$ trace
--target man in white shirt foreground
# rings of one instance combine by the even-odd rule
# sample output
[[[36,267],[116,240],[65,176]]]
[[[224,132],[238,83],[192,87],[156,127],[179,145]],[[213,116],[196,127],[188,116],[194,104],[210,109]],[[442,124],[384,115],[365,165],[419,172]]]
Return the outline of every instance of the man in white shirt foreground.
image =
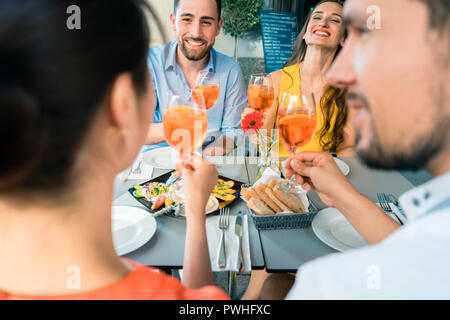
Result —
[[[338,208],[371,245],[344,253],[337,253],[302,265],[297,273],[295,282],[286,299],[450,299],[450,78],[449,50],[450,46],[450,0],[346,0],[344,15],[349,24],[349,34],[344,47],[328,75],[328,80],[335,86],[348,89],[348,106],[361,110],[354,123],[361,136],[357,145],[358,156],[372,168],[417,170],[423,167],[434,176],[433,180],[404,194],[399,200],[408,217],[408,223],[403,226],[398,225],[371,201],[360,194],[343,176],[329,155],[318,153],[301,153],[287,162],[288,176],[295,172],[299,183],[309,190],[313,187],[327,205]],[[274,298],[273,293],[281,293],[279,276],[274,276],[265,283],[263,298]]]

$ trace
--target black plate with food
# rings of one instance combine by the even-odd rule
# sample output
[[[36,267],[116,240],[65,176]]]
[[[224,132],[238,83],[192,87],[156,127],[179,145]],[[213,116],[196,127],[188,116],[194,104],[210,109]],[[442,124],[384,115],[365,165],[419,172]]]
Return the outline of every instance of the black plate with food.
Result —
[[[175,187],[176,183],[168,188],[163,185],[176,171],[172,171],[145,182],[139,185],[136,185],[128,190],[133,197],[147,208],[153,215],[158,216],[164,214],[171,216],[184,216],[179,203],[170,199],[169,192],[170,188]],[[208,202],[206,214],[210,214],[217,213],[220,209],[229,205],[235,201],[240,195],[240,191],[241,187],[244,183],[223,176],[219,176],[218,181]]]

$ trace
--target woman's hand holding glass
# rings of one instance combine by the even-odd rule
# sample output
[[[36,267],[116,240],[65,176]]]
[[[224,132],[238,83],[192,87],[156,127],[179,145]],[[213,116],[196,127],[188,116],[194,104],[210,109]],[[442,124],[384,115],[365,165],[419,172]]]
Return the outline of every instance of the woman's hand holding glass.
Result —
[[[194,154],[192,157],[192,162],[188,165],[179,162],[176,168],[180,173],[182,180],[182,188],[185,199],[185,205],[191,210],[186,210],[188,215],[190,212],[204,215],[204,211],[212,191],[217,183],[218,173],[214,165],[209,163],[199,156]]]
[[[187,89],[178,89],[172,91],[169,95],[167,108],[163,114],[163,121],[164,133],[167,143],[173,148],[179,152],[180,157],[182,164],[190,165],[194,151],[201,147],[205,139],[207,130],[207,115],[204,100],[202,94],[194,99],[191,90]],[[183,199],[180,188],[176,188],[174,193],[178,198]]]

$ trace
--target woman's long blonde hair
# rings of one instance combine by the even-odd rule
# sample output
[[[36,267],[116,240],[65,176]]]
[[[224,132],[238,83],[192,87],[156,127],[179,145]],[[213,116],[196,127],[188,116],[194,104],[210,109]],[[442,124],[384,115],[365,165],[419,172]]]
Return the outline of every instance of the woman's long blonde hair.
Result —
[[[344,140],[344,128],[347,120],[348,108],[345,99],[346,90],[337,89],[329,86],[321,99],[320,103],[323,109],[325,116],[325,121],[320,136],[320,143],[324,151],[336,152]],[[303,38],[307,30],[307,28],[313,12],[321,3],[332,2],[343,5],[342,1],[336,0],[321,0],[310,12],[301,30],[296,39],[292,55],[285,64],[282,71],[289,75],[292,78],[284,69],[285,68],[304,61],[306,51],[308,46]],[[333,129],[332,140],[324,143],[324,138],[331,127],[331,120],[334,114],[334,102],[337,105],[338,111],[335,123]],[[335,59],[341,48],[339,45],[334,58]],[[343,36],[346,37],[346,32]]]

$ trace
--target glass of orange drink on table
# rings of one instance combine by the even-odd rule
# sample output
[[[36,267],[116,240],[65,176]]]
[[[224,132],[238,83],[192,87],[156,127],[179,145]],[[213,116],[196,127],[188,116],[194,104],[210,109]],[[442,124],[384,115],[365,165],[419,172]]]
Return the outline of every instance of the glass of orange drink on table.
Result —
[[[205,139],[207,132],[207,116],[205,103],[203,97],[201,96],[194,99],[191,89],[177,89],[171,91],[169,94],[167,109],[163,112],[163,123],[164,133],[167,143],[174,149],[179,152],[181,160],[184,164],[189,164],[192,160],[192,154],[201,147]],[[177,196],[182,201],[184,198],[181,192],[181,185],[174,188],[172,193]]]
[[[201,97],[203,98],[205,105],[206,109],[212,108],[216,103],[218,99],[220,91],[220,85],[219,76],[212,72],[205,71],[201,71],[198,76],[192,92],[194,101],[201,101]]]
[[[279,131],[279,137],[293,156],[297,153],[298,148],[302,147],[309,143],[315,134],[316,126],[316,103],[313,93],[309,99],[306,95],[298,95],[287,93],[285,92],[280,103],[277,118],[277,127]],[[291,175],[293,176],[282,186],[285,191],[296,192],[300,187],[295,180],[295,175]]]
[[[269,109],[272,105],[274,98],[274,89],[272,79],[270,75],[266,74],[251,74],[250,77],[248,89],[248,103],[251,108],[258,112],[263,113]]]

